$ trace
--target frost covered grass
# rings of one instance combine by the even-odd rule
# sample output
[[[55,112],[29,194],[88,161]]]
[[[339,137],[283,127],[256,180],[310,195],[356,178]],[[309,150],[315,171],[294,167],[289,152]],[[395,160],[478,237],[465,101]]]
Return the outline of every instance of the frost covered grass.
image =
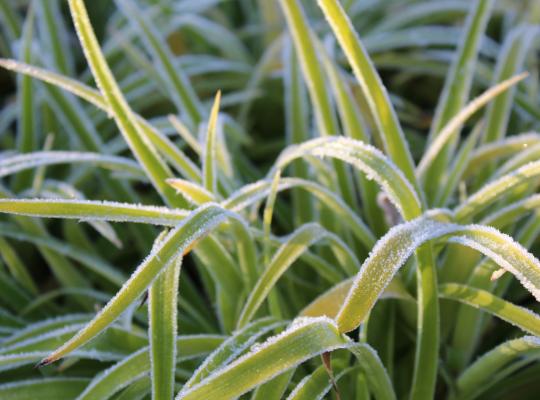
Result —
[[[540,229],[540,93],[538,84],[540,7],[536,1],[338,0],[179,0],[118,0],[114,2],[5,0],[0,2],[0,377],[0,399],[249,399],[254,400],[371,399],[536,399],[540,390],[540,263],[537,258]]]

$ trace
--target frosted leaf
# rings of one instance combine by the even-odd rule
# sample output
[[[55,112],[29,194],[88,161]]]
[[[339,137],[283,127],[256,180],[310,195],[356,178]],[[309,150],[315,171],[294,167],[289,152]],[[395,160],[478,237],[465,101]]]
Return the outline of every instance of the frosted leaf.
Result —
[[[123,203],[108,201],[77,200],[61,199],[0,199],[0,212],[8,212],[12,214],[43,217],[62,218],[71,218],[86,222],[93,221],[128,222],[147,223],[166,226],[176,226],[189,215],[189,211],[158,206],[150,206],[138,204]]]
[[[511,238],[493,228],[475,225],[464,226],[450,223],[439,222],[425,217],[421,217],[410,222],[393,227],[384,237],[379,240],[362,266],[337,316],[337,320],[341,330],[347,332],[357,327],[364,319],[398,270],[412,254],[414,250],[427,241],[452,234],[448,241],[463,244],[478,250],[517,277],[521,284],[533,294],[536,299],[540,300],[540,263],[520,245]]]
[[[508,174],[503,176],[492,182],[487,184],[470,197],[455,210],[457,219],[462,221],[470,219],[478,213],[486,208],[506,194],[514,188],[532,179],[540,177],[540,161],[531,162]]]
[[[451,242],[458,243],[472,248],[477,250],[490,258],[503,269],[513,274],[528,291],[535,297],[537,301],[540,301],[540,262],[524,248],[509,236],[491,227],[476,225],[469,225],[463,231],[462,236],[454,236],[448,239]]]
[[[314,139],[298,145],[290,146],[282,152],[274,166],[268,174],[269,178],[279,168],[283,168],[296,159],[306,157],[310,155],[321,157],[333,157],[348,163],[359,169],[378,183],[387,194],[405,219],[410,219],[418,216],[421,210],[420,200],[412,185],[403,174],[387,157],[374,147],[353,139],[337,136]]]
[[[103,155],[98,153],[72,152],[65,151],[41,151],[39,152],[20,154],[3,158],[0,162],[0,178],[28,169],[46,165],[84,163],[93,163],[114,170],[127,171],[137,176],[145,178],[144,174],[137,163],[129,159],[116,156]]]

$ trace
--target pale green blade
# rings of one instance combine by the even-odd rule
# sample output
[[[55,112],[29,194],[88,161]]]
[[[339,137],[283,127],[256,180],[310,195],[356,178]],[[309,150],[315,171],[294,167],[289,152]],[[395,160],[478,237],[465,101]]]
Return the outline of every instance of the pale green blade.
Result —
[[[149,347],[145,347],[140,350],[126,357],[121,361],[110,367],[94,378],[78,398],[80,400],[98,400],[108,398],[118,391],[140,378],[149,374],[151,369]],[[224,337],[216,335],[203,335],[179,336],[176,341],[176,345],[179,349],[178,360],[194,358],[205,355],[212,351],[223,342]]]
[[[162,271],[154,281],[149,290],[148,299],[149,333],[151,366],[152,398],[157,399],[173,398],[174,393],[175,374],[177,349],[176,338],[178,329],[177,324],[178,290],[182,257],[180,256]]]
[[[218,226],[228,218],[239,218],[235,215],[215,205],[209,204],[194,211],[175,229],[171,231],[147,258],[136,270],[116,295],[96,316],[89,324],[40,363],[48,364],[57,360],[95,337],[114,321],[127,307],[138,299],[148,287],[159,272],[169,265],[179,256],[190,251],[196,242]]]
[[[211,193],[216,193],[217,185],[217,168],[216,164],[218,140],[217,142],[218,119],[221,96],[221,92],[217,92],[208,122],[203,163],[203,183],[206,190]]]
[[[283,168],[288,164],[296,159],[309,156],[330,157],[339,159],[352,165],[366,174],[368,178],[376,181],[388,195],[391,201],[405,219],[413,219],[421,214],[422,206],[417,193],[409,181],[398,168],[378,150],[372,146],[353,139],[340,137],[309,140],[300,145],[291,146],[282,153],[275,163],[275,168]]]
[[[463,303],[490,313],[504,320],[526,332],[536,336],[540,336],[540,316],[526,308],[515,305],[490,293],[490,292],[465,285],[451,283],[441,285],[439,293],[442,298],[458,301]]]
[[[85,221],[101,221],[142,223],[169,226],[176,226],[190,214],[188,210],[154,206],[145,206],[137,204],[121,203],[104,201],[50,199],[0,199],[0,212],[21,215],[49,218],[67,218]]]
[[[257,386],[301,363],[322,353],[347,346],[348,340],[338,333],[337,328],[331,320],[323,318],[308,318],[299,320],[288,329],[277,336],[272,337],[226,367],[211,375],[197,385],[185,391],[181,391],[175,399],[192,400],[198,399],[215,400],[234,399]]]
[[[74,24],[86,57],[98,86],[108,104],[118,126],[128,144],[156,189],[167,201],[173,204],[178,204],[178,198],[175,199],[174,192],[166,183],[166,179],[172,177],[167,167],[156,151],[153,145],[142,130],[119,88],[117,83],[104,57],[89,20],[83,0],[70,0],[69,5]]]
[[[487,208],[495,202],[519,186],[537,178],[540,176],[540,161],[535,161],[527,164],[508,174],[501,177],[494,181],[487,184],[459,205],[455,210],[455,216],[458,221],[470,221],[479,213]]]
[[[415,187],[417,187],[414,171],[414,164],[394,109],[384,86],[370,59],[344,10],[337,0],[317,0],[331,26],[358,80],[380,133],[383,138],[386,151],[391,159]]]
[[[340,331],[345,332],[351,331],[362,323],[377,300],[398,270],[410,256],[417,247],[429,240],[451,235],[447,240],[454,243],[458,243],[474,249],[489,257],[501,267],[515,275],[524,287],[536,298],[540,299],[540,262],[518,243],[493,228],[476,225],[463,226],[441,222],[425,217],[392,228],[377,244],[373,249],[369,258],[365,261],[352,286],[336,318]]]
[[[445,79],[445,85],[439,101],[431,127],[429,138],[429,143],[433,143],[435,139],[439,136],[442,129],[464,106],[468,98],[472,85],[476,63],[478,58],[480,43],[488,22],[494,2],[494,0],[479,0],[471,4],[471,9],[464,27],[461,42],[451,68]],[[446,168],[455,146],[456,140],[454,140],[442,147],[438,157],[426,173],[424,185],[429,204],[433,201]]]

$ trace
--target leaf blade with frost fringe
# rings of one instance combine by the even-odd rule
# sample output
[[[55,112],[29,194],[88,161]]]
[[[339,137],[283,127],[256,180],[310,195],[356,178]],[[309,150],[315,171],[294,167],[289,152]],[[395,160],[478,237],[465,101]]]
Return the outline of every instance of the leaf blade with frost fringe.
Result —
[[[525,308],[513,304],[494,295],[487,291],[460,284],[448,283],[440,286],[440,296],[443,298],[458,301],[480,309],[496,316],[532,335],[540,336],[540,316]]]
[[[156,189],[165,199],[173,204],[178,203],[171,188],[164,181],[172,176],[164,162],[157,153],[154,147],[141,128],[118,86],[100,48],[94,32],[89,20],[83,0],[70,0],[69,5],[74,24],[86,57],[98,86],[107,102],[119,128],[130,147]]]
[[[178,289],[182,259],[180,255],[159,274],[150,287],[148,291],[149,339],[150,345],[152,396],[157,399],[164,398],[172,398],[174,394],[175,373],[177,348],[176,339],[178,328],[177,323]]]
[[[339,283],[317,297],[300,312],[299,316],[307,316],[311,317],[326,316],[334,319],[337,315],[341,306],[344,302],[355,278],[353,277]],[[394,278],[385,289],[380,298],[381,299],[394,299],[412,302],[417,301],[408,292],[403,283],[395,276]]]
[[[123,0],[115,0],[127,17],[129,21],[134,25],[142,38],[145,46],[160,66],[159,71],[164,77],[164,80],[175,90],[169,90],[171,97],[175,100],[176,106],[187,115],[195,128],[202,120],[201,106],[200,102],[195,92],[187,78],[178,67],[173,64],[173,56],[169,48],[164,42],[155,28],[146,18],[145,14],[139,11],[137,7],[134,3]]]
[[[111,113],[110,107],[104,97],[96,90],[84,84],[66,76],[31,65],[19,62],[15,60],[0,58],[0,66],[6,69],[31,76],[72,93],[97,107],[107,113]],[[201,181],[201,172],[182,151],[181,151],[167,138],[159,132],[143,118],[135,114],[135,117],[148,138],[153,144],[172,164],[177,170],[185,176],[197,182]]]
[[[215,97],[215,99],[210,114],[207,127],[206,140],[203,163],[203,183],[206,190],[211,193],[215,193],[217,186],[217,174],[216,161],[217,147],[218,145],[217,140],[218,120],[221,97],[221,93],[219,90]]]
[[[78,398],[80,400],[95,400],[107,398],[136,380],[142,376],[146,376],[150,372],[151,366],[149,351],[149,347],[145,347],[133,353],[93,378]],[[189,359],[205,355],[211,352],[224,341],[225,337],[217,335],[194,335],[190,336],[177,336],[176,344],[180,351],[178,359]]]
[[[240,218],[216,205],[209,204],[193,211],[182,223],[182,224],[167,235],[153,253],[152,253],[143,261],[124,285],[111,300],[84,329],[56,350],[48,357],[42,361],[42,364],[48,364],[55,361],[93,338],[109,325],[133,302],[144,292],[158,273],[176,257],[191,249],[195,242],[203,237],[220,224],[227,218]]]
[[[540,177],[540,161],[535,161],[527,164],[508,174],[501,177],[494,181],[487,184],[480,189],[459,205],[455,210],[455,216],[458,221],[466,221],[470,220],[477,214],[485,209],[511,191],[517,187],[529,181]]]
[[[337,195],[323,186],[315,182],[299,178],[290,178],[284,177],[280,179],[277,189],[279,192],[291,189],[298,188],[309,193],[318,199],[338,216],[342,217],[343,224],[348,226],[361,243],[362,243],[369,249],[375,244],[376,240],[375,236],[358,215]],[[244,209],[267,197],[270,192],[271,181],[267,180],[262,180],[246,185],[233,193],[221,203],[223,207],[235,212],[239,212]]]
[[[328,138],[314,139],[297,146],[291,146],[284,150],[274,165],[274,168],[283,168],[293,160],[311,155],[321,157],[334,157],[350,164],[364,172],[370,178],[376,181],[389,196],[391,200],[406,219],[414,218],[421,214],[421,203],[416,191],[401,171],[376,148],[356,140],[340,137]]]
[[[315,117],[318,130],[320,136],[339,135],[339,126],[335,113],[331,93],[327,87],[322,67],[320,63],[313,33],[308,24],[303,5],[297,0],[280,0],[279,2],[290,30],[304,78],[315,112]],[[357,203],[351,185],[349,173],[340,162],[334,161],[338,188],[346,203],[353,207]]]
[[[427,172],[434,162],[445,145],[458,133],[458,129],[475,113],[489,102],[509,89],[527,77],[529,73],[523,73],[506,80],[492,87],[483,93],[464,107],[444,125],[427,150],[424,154],[420,162],[417,167],[417,175],[421,176],[425,176]]]
[[[255,321],[236,331],[207,357],[201,364],[184,385],[186,389],[190,388],[197,384],[213,373],[226,365],[250,347],[261,337],[278,328],[282,327],[286,323],[275,320],[271,317]]]
[[[11,214],[49,218],[68,218],[83,221],[95,221],[128,222],[150,224],[174,227],[188,216],[189,210],[173,209],[166,207],[104,201],[57,199],[0,199],[0,211]]]
[[[342,6],[335,0],[319,0],[318,3],[332,28],[345,53],[366,98],[371,112],[375,120],[380,133],[384,139],[385,148],[390,157],[416,188],[416,179],[414,173],[414,164],[395,112],[380,78],[367,54]]]
[[[207,202],[211,202],[216,200],[213,194],[207,190],[203,187],[195,183],[182,179],[171,178],[167,180],[167,183],[175,189],[185,197],[189,201],[193,204],[197,206],[201,205]]]
[[[485,30],[494,4],[494,0],[480,0],[472,4],[463,31],[460,44],[450,70],[446,77],[443,91],[440,97],[431,127],[428,142],[432,143],[440,133],[443,126],[464,107],[471,89],[474,75],[474,71],[479,55],[480,41]],[[440,181],[449,159],[453,152],[453,141],[442,148],[439,157],[435,160],[426,174],[424,188],[429,201],[434,200],[435,188],[440,185]]]
[[[127,173],[141,179],[146,179],[141,169],[134,161],[124,157],[105,155],[98,153],[63,151],[40,151],[30,153],[20,154],[4,157],[0,160],[0,178],[4,177],[29,169],[47,165],[86,163],[95,164],[105,168]]]
[[[524,248],[509,237],[493,228],[476,225],[469,225],[465,226],[441,222],[424,217],[392,228],[377,244],[362,266],[336,318],[339,328],[341,332],[348,332],[354,329],[362,322],[397,271],[411,255],[415,249],[427,241],[447,236],[446,241],[457,243],[470,247],[493,259],[497,264],[517,277],[521,284],[538,299],[540,299],[540,263]]]
[[[295,324],[279,335],[271,337],[263,344],[258,346],[223,369],[218,371],[185,392],[181,391],[175,399],[180,400],[191,400],[203,398],[210,400],[225,399],[233,399],[277,375],[321,353],[345,347],[349,341],[338,333],[337,328],[331,320],[323,318],[307,318]]]

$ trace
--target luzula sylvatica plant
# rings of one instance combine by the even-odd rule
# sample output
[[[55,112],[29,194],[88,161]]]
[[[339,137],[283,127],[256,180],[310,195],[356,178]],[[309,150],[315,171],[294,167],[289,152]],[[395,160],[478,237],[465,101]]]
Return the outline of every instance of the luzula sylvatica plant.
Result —
[[[540,7],[536,1],[334,0],[232,0],[118,0],[114,2],[5,0],[0,1],[0,46],[3,88],[0,121],[0,399],[255,399],[535,399],[540,391],[540,315],[540,263],[534,255],[540,230],[540,142],[539,37]]]

